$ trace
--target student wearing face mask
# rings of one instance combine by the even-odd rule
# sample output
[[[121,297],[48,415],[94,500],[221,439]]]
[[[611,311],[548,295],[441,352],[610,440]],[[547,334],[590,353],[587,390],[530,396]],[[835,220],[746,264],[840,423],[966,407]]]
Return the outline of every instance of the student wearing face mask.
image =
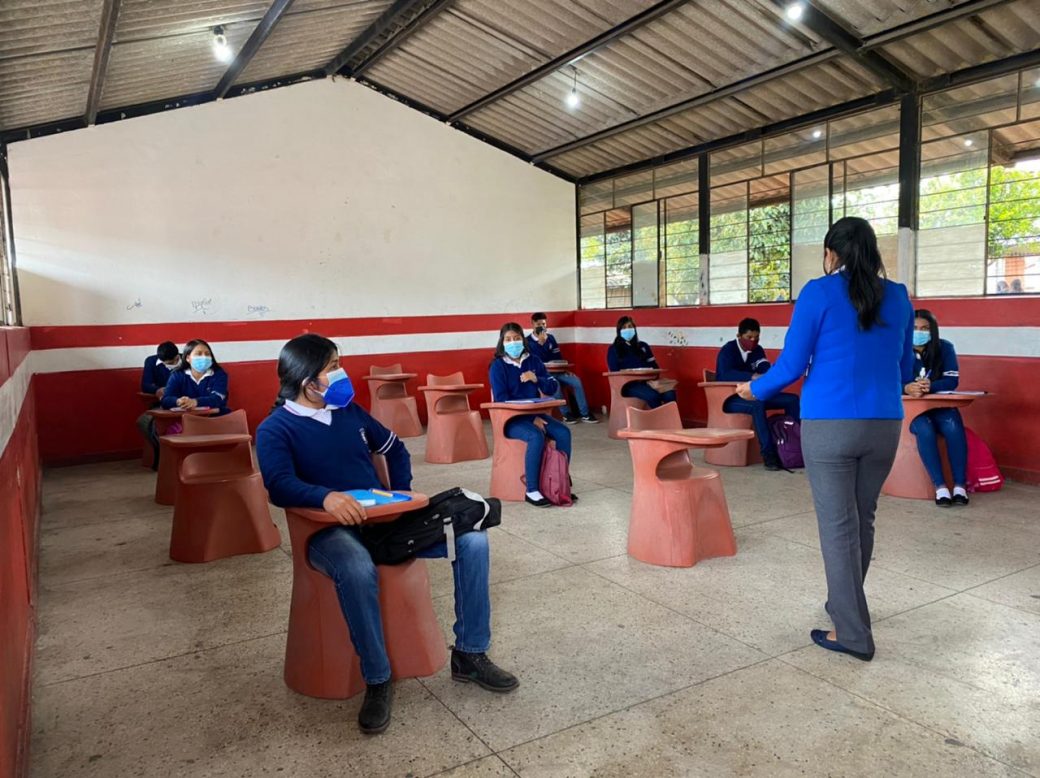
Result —
[[[526,342],[527,351],[544,363],[564,360],[561,350],[554,336],[549,332],[547,316],[544,312],[537,312],[531,315],[533,329]],[[564,387],[569,388],[573,394],[573,402],[577,405],[578,415],[571,413],[564,414],[564,421],[569,424],[575,424],[579,422],[594,424],[599,421],[589,409],[581,378],[571,372],[568,371],[554,374],[559,386],[554,396],[558,399],[564,399]]]
[[[374,734],[384,731],[390,723],[392,696],[391,669],[387,655],[380,612],[377,571],[371,557],[361,541],[357,526],[365,521],[364,509],[346,490],[383,488],[372,461],[373,453],[386,457],[392,490],[410,490],[412,478],[409,453],[400,439],[353,402],[353,386],[340,364],[335,343],[314,333],[293,338],[282,348],[278,361],[279,392],[276,407],[257,430],[257,454],[264,482],[273,503],[278,506],[324,509],[340,522],[312,535],[308,543],[309,564],[333,580],[367,688],[357,721],[363,733]],[[486,532],[469,532],[455,537],[456,560],[452,564],[455,587],[455,642],[451,657],[452,679],[476,684],[491,691],[506,693],[518,687],[518,679],[496,666],[485,654],[490,645],[489,548]],[[447,546],[444,541],[416,554],[422,558],[447,557]]]
[[[170,374],[161,403],[163,408],[189,410],[198,407],[218,408],[218,416],[230,412],[227,406],[228,390],[228,375],[215,359],[211,348],[207,342],[198,338],[186,344],[182,356],[181,364]]]
[[[658,364],[649,345],[639,340],[634,320],[629,316],[622,316],[618,321],[616,327],[616,338],[607,353],[608,370],[615,371],[645,368],[659,368]],[[667,403],[676,401],[676,393],[673,388],[662,392],[655,388],[656,381],[634,381],[626,384],[622,390],[622,396],[634,397],[643,401],[652,409]]]
[[[908,428],[915,435],[919,453],[936,489],[936,506],[968,505],[967,482],[967,439],[960,411],[956,408],[938,408],[915,417]],[[959,367],[953,343],[940,338],[938,321],[928,309],[915,310],[913,345],[915,357],[914,374],[915,380],[905,385],[904,391],[908,396],[917,397],[930,393],[956,390],[959,383]],[[945,480],[938,444],[940,435],[945,440],[953,479],[952,494]]]
[[[158,345],[156,352],[145,360],[141,380],[141,393],[156,395],[156,400],[152,408],[159,408],[169,376],[180,365],[180,356],[177,346],[172,342],[166,341]],[[136,424],[143,437],[151,443],[154,452],[153,469],[157,469],[159,454],[159,443],[155,431],[154,419],[146,413],[138,417]]]
[[[548,373],[542,361],[527,351],[523,331],[519,324],[510,322],[502,327],[489,373],[493,401],[499,402],[554,397],[558,389],[558,381]],[[571,434],[566,426],[547,414],[516,416],[505,425],[506,437],[525,441],[527,447],[525,459],[526,502],[539,507],[548,507],[553,504],[539,491],[542,455],[547,436],[556,443],[556,448],[571,460]],[[576,497],[572,492],[571,499],[576,501]]]

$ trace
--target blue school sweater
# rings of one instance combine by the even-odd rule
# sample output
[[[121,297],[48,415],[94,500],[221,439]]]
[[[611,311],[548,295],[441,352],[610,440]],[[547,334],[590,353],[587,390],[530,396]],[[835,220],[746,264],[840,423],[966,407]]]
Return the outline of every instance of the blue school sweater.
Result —
[[[906,287],[886,280],[879,322],[868,330],[860,329],[856,312],[848,298],[848,277],[842,272],[812,280],[803,289],[797,301],[780,358],[768,372],[751,384],[751,391],[758,400],[770,399],[801,376],[806,375],[801,398],[802,419],[903,419],[902,389],[913,377],[914,354],[912,346],[914,315]]]
[[[505,357],[495,359],[490,366],[489,373],[493,400],[497,402],[525,399],[537,399],[542,395],[553,396],[558,388],[558,382],[549,374],[541,360],[525,352],[521,357],[519,365]],[[534,372],[538,378],[537,383],[521,381],[521,374],[528,371]]]
[[[526,341],[526,348],[529,354],[536,357],[544,363],[554,361],[558,361],[563,359],[561,350],[556,340],[552,334],[548,334],[544,345],[539,343],[537,338],[532,334],[527,336]]]
[[[934,393],[944,391],[955,391],[959,384],[959,366],[953,343],[940,338],[940,367],[941,375],[934,375],[929,376],[931,387],[930,391]],[[919,354],[915,350],[915,361],[913,373],[914,379],[924,375],[929,371],[924,365]]]
[[[256,437],[256,447],[261,473],[271,501],[280,507],[322,508],[325,497],[332,491],[383,488],[372,462],[372,454],[386,456],[393,490],[410,490],[412,478],[409,452],[395,434],[385,428],[354,402],[343,408],[331,411],[332,423],[327,425],[313,418],[297,415],[282,407],[276,408],[259,426]]]
[[[716,369],[716,381],[749,381],[753,375],[767,372],[770,366],[764,350],[760,345],[756,345],[745,359],[736,340],[732,340],[724,345],[720,350],[717,356]]]
[[[192,377],[188,369],[172,371],[167,382],[164,395],[161,401],[161,406],[166,409],[174,409],[180,396],[196,399],[200,407],[211,407],[220,409],[220,415],[227,413],[228,375],[222,368],[202,378],[198,384]]]
[[[632,347],[625,346],[620,348],[615,342],[608,350],[607,355],[608,370],[614,372],[621,370],[626,370],[642,368],[659,368],[658,364],[649,345],[644,342],[640,341]]]
[[[151,355],[145,360],[141,380],[141,391],[150,394],[155,394],[160,388],[164,388],[167,384],[171,371],[159,358],[158,355]]]

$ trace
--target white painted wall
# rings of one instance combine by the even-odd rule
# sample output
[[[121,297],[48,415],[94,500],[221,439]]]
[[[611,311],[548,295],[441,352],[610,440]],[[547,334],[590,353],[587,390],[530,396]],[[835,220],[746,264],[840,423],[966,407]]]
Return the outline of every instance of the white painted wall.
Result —
[[[574,193],[573,186],[353,82],[325,80],[10,145],[14,222],[23,318],[28,326],[502,312],[576,308]]]

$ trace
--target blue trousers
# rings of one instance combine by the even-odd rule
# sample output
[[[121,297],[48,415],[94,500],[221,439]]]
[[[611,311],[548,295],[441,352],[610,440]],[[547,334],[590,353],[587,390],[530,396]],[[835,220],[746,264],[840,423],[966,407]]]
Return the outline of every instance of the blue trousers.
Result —
[[[360,659],[362,674],[367,684],[377,684],[390,680],[391,670],[386,650],[378,598],[378,579],[375,565],[359,538],[356,528],[336,524],[313,535],[308,543],[308,560],[312,566],[333,580],[354,648]],[[485,653],[490,645],[489,546],[486,532],[476,531],[456,536],[456,559],[452,564],[455,588],[455,649],[468,653]],[[417,554],[421,558],[443,558],[447,556],[447,545],[443,541]]]
[[[589,416],[589,409],[582,383],[580,378],[572,373],[563,373],[554,375],[559,385],[556,395],[556,399],[564,399],[564,387],[570,388],[573,393],[578,406],[580,415],[584,417]]]
[[[526,491],[539,490],[541,462],[547,434],[556,444],[556,448],[567,456],[569,462],[571,455],[571,432],[563,423],[541,413],[538,417],[546,422],[546,430],[544,434],[533,421],[535,417],[528,415],[516,417],[506,424],[505,433],[508,438],[522,440],[526,443],[525,465]]]
[[[780,393],[770,400],[764,401],[755,400],[751,401],[746,400],[736,395],[732,396],[725,401],[722,409],[727,413],[741,413],[751,415],[755,432],[763,455],[775,451],[775,443],[770,432],[767,419],[767,410],[783,410],[785,414],[800,420],[800,398],[796,395],[788,393]]]
[[[676,391],[670,390],[662,393],[655,390],[646,381],[636,381],[625,384],[622,390],[622,396],[627,397],[633,397],[644,401],[651,410],[667,403],[676,401]]]
[[[919,453],[926,469],[936,488],[946,486],[938,444],[937,436],[941,435],[945,440],[955,486],[965,486],[967,482],[967,441],[962,418],[958,408],[939,408],[920,415],[911,422],[909,429],[915,435]]]

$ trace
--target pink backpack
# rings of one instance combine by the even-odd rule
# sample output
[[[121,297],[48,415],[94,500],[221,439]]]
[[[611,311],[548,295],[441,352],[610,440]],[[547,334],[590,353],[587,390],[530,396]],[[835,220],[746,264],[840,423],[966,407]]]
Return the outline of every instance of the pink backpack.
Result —
[[[970,429],[966,428],[967,448],[967,491],[972,492],[990,492],[1000,490],[1005,480],[998,467],[992,452],[984,441]]]
[[[539,490],[552,504],[560,506],[572,506],[568,461],[566,455],[559,451],[551,441],[546,440],[541,463],[541,470],[539,482]]]

